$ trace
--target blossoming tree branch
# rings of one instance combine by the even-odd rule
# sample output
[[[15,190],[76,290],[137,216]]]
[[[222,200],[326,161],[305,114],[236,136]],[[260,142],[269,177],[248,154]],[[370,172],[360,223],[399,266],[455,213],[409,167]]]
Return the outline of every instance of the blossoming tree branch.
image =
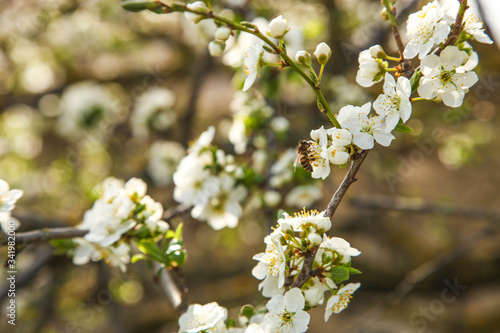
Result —
[[[306,175],[302,193],[312,194],[310,179],[326,179],[333,168],[350,166],[345,177],[323,212],[303,209],[292,214],[282,211],[272,232],[264,238],[265,250],[252,257],[257,263],[251,274],[261,282],[258,289],[269,301],[262,307],[242,306],[238,322],[228,317],[228,310],[215,303],[187,305],[185,298],[177,307],[182,314],[179,319],[179,332],[306,332],[311,318],[307,311],[323,305],[325,321],[346,308],[360,283],[348,283],[352,275],[362,273],[352,266],[352,258],[362,254],[344,239],[330,235],[333,215],[371,149],[377,144],[387,148],[395,138],[393,131],[405,133],[413,131],[405,124],[412,116],[412,103],[441,102],[452,109],[461,106],[465,95],[479,79],[473,69],[478,65],[478,56],[469,42],[493,43],[484,31],[482,23],[468,11],[467,0],[435,0],[409,16],[406,25],[406,36],[401,36],[395,17],[396,13],[395,1],[383,0],[383,17],[389,21],[398,49],[398,56],[389,55],[380,45],[374,45],[360,53],[356,83],[365,88],[382,82],[380,94],[375,100],[359,106],[349,104],[333,111],[323,93],[324,70],[333,53],[327,43],[320,43],[312,54],[305,50],[298,50],[291,55],[292,43],[287,39],[294,31],[282,14],[270,21],[260,18],[250,22],[223,15],[208,0],[187,4],[162,0],[127,0],[122,3],[123,8],[135,12],[146,10],[159,14],[184,13],[185,19],[199,25],[209,20],[214,26],[213,39],[208,45],[209,55],[225,57],[238,48],[243,51],[243,59],[238,58],[236,68],[242,64],[246,76],[241,85],[242,91],[230,106],[235,114],[228,136],[238,155],[246,152],[250,131],[265,123],[277,134],[289,124],[286,119],[273,115],[265,101],[250,93],[255,87],[263,67],[295,71],[315,93],[318,110],[326,115],[325,125],[310,131],[310,138],[303,138],[296,147],[290,147],[269,169],[265,185],[277,190],[298,174]],[[189,211],[194,219],[208,223],[215,230],[238,225],[251,192],[259,189],[263,182],[256,177],[257,161],[268,158],[264,152],[253,155],[254,167],[240,165],[236,158],[214,145],[215,127],[211,126],[190,145],[187,155],[180,149],[168,146],[166,157],[175,154],[179,156],[173,176],[174,190],[173,195],[180,208],[164,213],[163,205],[147,195],[147,183],[135,177],[126,182],[113,178],[105,179],[97,188],[98,197],[76,228],[48,229],[17,234],[18,246],[41,240],[57,240],[52,243],[72,256],[75,266],[101,260],[124,271],[129,263],[144,260],[154,262],[158,271],[171,271],[180,276],[187,257],[187,250],[183,241],[181,223],[174,229],[166,222],[179,212]],[[14,228],[10,213],[24,192],[10,189],[6,181],[0,181],[2,230],[6,232]],[[269,207],[282,201],[277,191],[267,191],[262,199]],[[154,91],[151,98],[171,106],[173,97],[164,91]],[[308,206],[304,195],[298,195],[293,189],[285,201],[292,206],[296,202]],[[137,123],[142,124],[142,117],[150,111],[137,112]],[[135,132],[144,133],[144,125],[138,125]],[[132,255],[132,243],[140,252]],[[177,285],[183,298],[185,287]]]

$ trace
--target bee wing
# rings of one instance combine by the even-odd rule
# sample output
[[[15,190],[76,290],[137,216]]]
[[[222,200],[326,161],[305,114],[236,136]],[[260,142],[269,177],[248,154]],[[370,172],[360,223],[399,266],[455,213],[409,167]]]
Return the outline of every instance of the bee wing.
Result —
[[[296,171],[296,167],[300,160],[301,154],[297,154],[297,156],[295,160],[293,166],[294,164],[294,172]]]

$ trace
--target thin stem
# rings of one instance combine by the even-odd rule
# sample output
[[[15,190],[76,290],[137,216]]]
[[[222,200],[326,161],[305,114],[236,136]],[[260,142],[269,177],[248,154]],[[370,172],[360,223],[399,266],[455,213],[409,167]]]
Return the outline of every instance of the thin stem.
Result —
[[[387,68],[386,71],[389,72],[396,72],[399,70],[395,68]]]
[[[250,28],[247,26],[231,21],[231,20],[213,13],[214,12],[202,12],[194,10],[190,10],[186,5],[178,3],[174,5],[169,5],[162,2],[162,3],[167,9],[171,11],[190,12],[219,21],[223,23],[234,30],[245,32],[254,35],[263,41],[272,48],[272,50],[282,58],[286,64],[302,76],[304,79],[314,91],[319,101],[324,107],[327,115],[335,127],[342,128],[339,122],[338,122],[329,105],[322,93],[319,85],[316,85],[314,81],[310,78],[308,74],[301,69],[296,62],[291,59],[282,48],[277,45],[268,37],[259,31],[257,27]]]
[[[322,64],[320,70],[318,78],[319,81],[321,82],[322,77],[325,66],[326,65]]]
[[[386,60],[395,61],[400,62],[401,59],[399,58],[394,57],[390,56],[387,56],[383,58]]]
[[[407,78],[411,78],[413,74],[414,70],[409,60],[405,59],[403,54],[405,49],[396,21],[395,17],[396,13],[396,8],[392,6],[389,0],[383,0],[383,3],[387,11],[388,16],[391,23],[394,37],[399,51],[400,57],[399,61],[402,67]]]
[[[417,101],[428,100],[422,97],[416,97],[414,98],[410,98],[411,103],[412,102]]]

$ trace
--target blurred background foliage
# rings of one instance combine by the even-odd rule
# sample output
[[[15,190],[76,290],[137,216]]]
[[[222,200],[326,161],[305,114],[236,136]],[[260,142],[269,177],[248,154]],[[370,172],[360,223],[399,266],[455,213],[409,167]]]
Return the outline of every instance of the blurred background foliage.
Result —
[[[151,196],[168,208],[176,206],[172,198],[171,173],[189,143],[211,124],[217,127],[216,144],[230,154],[235,151],[227,138],[232,119],[230,106],[234,93],[241,88],[244,75],[208,55],[207,44],[212,39],[209,24],[194,25],[178,14],[158,15],[150,12],[128,13],[121,8],[119,0],[3,0],[0,4],[0,178],[26,192],[13,214],[22,222],[19,232],[45,227],[76,225],[93,202],[93,187],[109,175],[120,178],[140,177],[149,182]],[[364,273],[354,278],[363,284],[348,309],[325,324],[322,309],[313,310],[309,332],[499,332],[498,311],[500,304],[500,248],[497,213],[500,202],[499,144],[500,60],[497,45],[473,44],[480,57],[479,82],[472,88],[462,107],[453,110],[431,102],[415,102],[410,125],[415,131],[410,134],[398,134],[390,148],[375,147],[336,215],[331,233],[346,239],[363,254],[355,259],[355,266]],[[77,267],[65,255],[54,255],[48,244],[35,244],[25,249],[17,258],[17,326],[7,325],[4,316],[0,322],[1,332],[176,332],[178,320],[144,261],[131,265],[124,275],[100,262]],[[335,111],[349,103],[359,105],[375,99],[382,85],[363,90],[355,84],[358,52],[378,42],[394,54],[395,48],[388,24],[380,19],[380,1],[297,1],[226,0],[213,2],[216,7],[231,8],[222,13],[249,20],[260,16],[270,19],[282,13],[302,35],[297,46],[312,52],[318,43],[325,40],[334,51],[321,84]],[[258,281],[251,276],[252,255],[263,250],[263,239],[277,214],[263,196],[248,205],[238,228],[216,231],[184,214],[171,223],[185,222],[185,240],[189,255],[185,273],[191,301],[204,304],[214,300],[234,311],[247,302],[256,305],[264,301],[257,291]],[[254,94],[272,108],[272,115],[286,118],[291,125],[272,145],[268,142],[259,148],[259,135],[252,138],[253,144],[238,160],[251,166],[259,156],[252,153],[266,148],[277,160],[279,152],[295,148],[297,140],[308,138],[310,129],[329,124],[326,117],[317,111],[312,92],[291,71],[263,70]],[[141,95],[158,87],[170,90],[162,100],[169,111],[147,123],[141,123]],[[306,208],[324,209],[346,170],[335,169],[323,184],[321,198]],[[448,280],[468,287],[450,303],[441,300]],[[426,1],[398,1],[403,31],[406,16]],[[426,279],[413,286],[421,271]],[[2,309],[8,300],[2,288]],[[424,270],[409,273],[424,263]],[[298,179],[307,174],[298,169]],[[415,210],[390,209],[397,206]],[[87,110],[83,119],[78,110]]]

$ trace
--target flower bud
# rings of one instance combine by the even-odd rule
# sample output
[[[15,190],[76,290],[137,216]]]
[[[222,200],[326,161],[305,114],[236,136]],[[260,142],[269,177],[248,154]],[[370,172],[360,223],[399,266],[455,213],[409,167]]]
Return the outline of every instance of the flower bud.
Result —
[[[226,41],[229,37],[231,34],[231,29],[230,29],[227,27],[219,27],[215,32],[214,36],[216,40]]]
[[[318,61],[320,65],[325,65],[328,61],[330,57],[332,52],[330,48],[326,43],[322,42],[317,47],[314,53],[314,54]]]
[[[269,35],[275,38],[282,38],[289,29],[289,26],[288,21],[282,17],[282,14],[274,19],[269,23]]]
[[[209,11],[209,9],[203,1],[198,1],[189,4],[188,3],[186,7],[190,10],[201,12]],[[191,21],[195,23],[197,23],[203,19],[204,17],[201,15],[185,11],[187,12],[184,12],[186,18]]]
[[[374,45],[369,48],[369,52],[372,57],[375,58],[380,58],[384,59],[386,56],[386,55],[383,49],[380,45]]]
[[[290,223],[283,220],[280,224],[280,229],[282,232],[286,234],[288,232],[293,232],[293,229],[291,224]]]
[[[313,233],[311,233],[308,235],[308,239],[312,245],[318,245],[322,243],[322,237],[317,234]]]
[[[306,67],[310,67],[311,65],[311,60],[310,55],[307,51],[301,50],[296,53],[295,60],[300,64]]]
[[[215,41],[211,41],[208,46],[209,52],[211,56],[215,57],[220,56],[222,55],[225,48],[225,43],[224,41],[216,40]]]
[[[332,226],[331,221],[329,218],[325,217],[318,221],[317,222],[316,224],[317,228],[326,232],[326,231],[330,230],[331,226]]]

